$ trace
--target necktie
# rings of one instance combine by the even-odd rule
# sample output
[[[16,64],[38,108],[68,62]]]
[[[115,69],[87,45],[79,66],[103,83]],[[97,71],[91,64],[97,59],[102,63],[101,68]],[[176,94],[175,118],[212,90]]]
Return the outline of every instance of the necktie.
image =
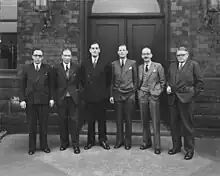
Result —
[[[179,66],[179,70],[181,70],[183,66],[183,63],[180,63]]]
[[[94,58],[93,62],[93,66],[95,69],[96,65],[96,58]]]
[[[125,67],[124,66],[124,60],[121,60],[121,68]]]
[[[145,72],[148,72],[148,65],[146,65],[145,68]]]
[[[66,66],[66,73],[67,79],[69,76],[69,68],[67,64]]]
[[[40,69],[38,64],[36,64],[35,70],[38,71],[40,70],[38,69]]]

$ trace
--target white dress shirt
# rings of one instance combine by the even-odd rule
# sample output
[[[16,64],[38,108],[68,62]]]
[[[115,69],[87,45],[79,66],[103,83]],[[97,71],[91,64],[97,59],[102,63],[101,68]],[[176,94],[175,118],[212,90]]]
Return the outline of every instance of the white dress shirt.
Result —
[[[70,63],[66,64],[67,63],[63,63],[64,67],[65,72],[66,71],[66,67],[68,67],[69,70],[70,66]]]
[[[37,70],[37,66],[39,71],[41,67],[41,63],[37,64],[35,62],[34,64],[35,70]]]
[[[123,67],[125,65],[127,58],[123,59],[120,59],[120,64],[122,67],[122,61],[123,63]]]
[[[146,70],[146,65],[149,71],[152,61],[147,62],[149,63],[144,63],[144,70]]]
[[[99,58],[100,57],[92,57],[92,63],[95,64],[96,64]]]

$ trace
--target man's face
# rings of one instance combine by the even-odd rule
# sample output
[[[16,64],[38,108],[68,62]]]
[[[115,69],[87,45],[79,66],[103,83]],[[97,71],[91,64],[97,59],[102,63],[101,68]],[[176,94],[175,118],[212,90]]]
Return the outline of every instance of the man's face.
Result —
[[[121,59],[125,59],[127,56],[128,52],[126,46],[119,46],[118,50],[118,54]]]
[[[184,51],[177,51],[176,57],[177,57],[178,62],[183,63],[184,61],[185,63],[188,58],[188,52]]]
[[[143,60],[145,60],[143,61],[147,63],[150,62],[153,55],[152,54],[150,49],[148,48],[144,48],[142,51],[142,55],[141,55]]]
[[[100,50],[99,45],[97,44],[92,44],[89,51],[90,51],[91,55],[94,57],[95,57],[99,56]]]
[[[64,50],[62,56],[61,56],[64,63],[66,64],[70,63],[72,57],[71,52],[70,50]]]
[[[32,57],[33,61],[35,64],[39,64],[42,63],[43,57],[43,52],[40,50],[35,50],[33,53]]]

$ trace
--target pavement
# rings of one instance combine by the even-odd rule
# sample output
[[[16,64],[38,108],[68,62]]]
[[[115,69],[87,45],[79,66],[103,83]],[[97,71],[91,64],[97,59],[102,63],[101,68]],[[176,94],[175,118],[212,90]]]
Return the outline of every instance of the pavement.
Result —
[[[108,141],[111,146],[111,150],[107,151],[98,146],[96,146],[86,152],[83,147],[86,143],[86,136],[84,135],[80,136],[80,143],[81,153],[78,155],[74,154],[72,148],[69,148],[64,152],[59,151],[59,135],[48,135],[49,146],[51,149],[51,153],[46,154],[38,150],[35,155],[30,156],[27,154],[28,146],[28,134],[14,134],[5,136],[0,143],[0,176],[15,176],[19,175],[28,176],[220,176],[220,139],[196,139],[196,144],[195,155],[193,159],[188,161],[184,160],[184,151],[171,157],[167,153],[168,149],[172,146],[170,137],[165,136],[161,137],[162,151],[161,155],[155,155],[152,149],[142,151],[138,148],[141,141],[141,136],[135,136],[131,139],[133,143],[131,151],[126,151],[123,147],[119,149],[114,149],[113,146],[115,142],[115,135],[108,136]]]

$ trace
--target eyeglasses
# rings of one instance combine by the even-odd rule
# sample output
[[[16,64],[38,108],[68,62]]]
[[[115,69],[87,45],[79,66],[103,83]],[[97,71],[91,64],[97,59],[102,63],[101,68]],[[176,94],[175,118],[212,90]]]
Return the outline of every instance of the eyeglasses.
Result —
[[[62,55],[65,57],[71,57],[71,55]]]
[[[175,56],[177,56],[178,57],[187,55],[185,54],[180,54]]]
[[[96,47],[91,47],[91,49],[95,49],[98,50],[100,48]]]
[[[43,57],[43,55],[39,55],[36,54],[32,56],[36,57]]]

